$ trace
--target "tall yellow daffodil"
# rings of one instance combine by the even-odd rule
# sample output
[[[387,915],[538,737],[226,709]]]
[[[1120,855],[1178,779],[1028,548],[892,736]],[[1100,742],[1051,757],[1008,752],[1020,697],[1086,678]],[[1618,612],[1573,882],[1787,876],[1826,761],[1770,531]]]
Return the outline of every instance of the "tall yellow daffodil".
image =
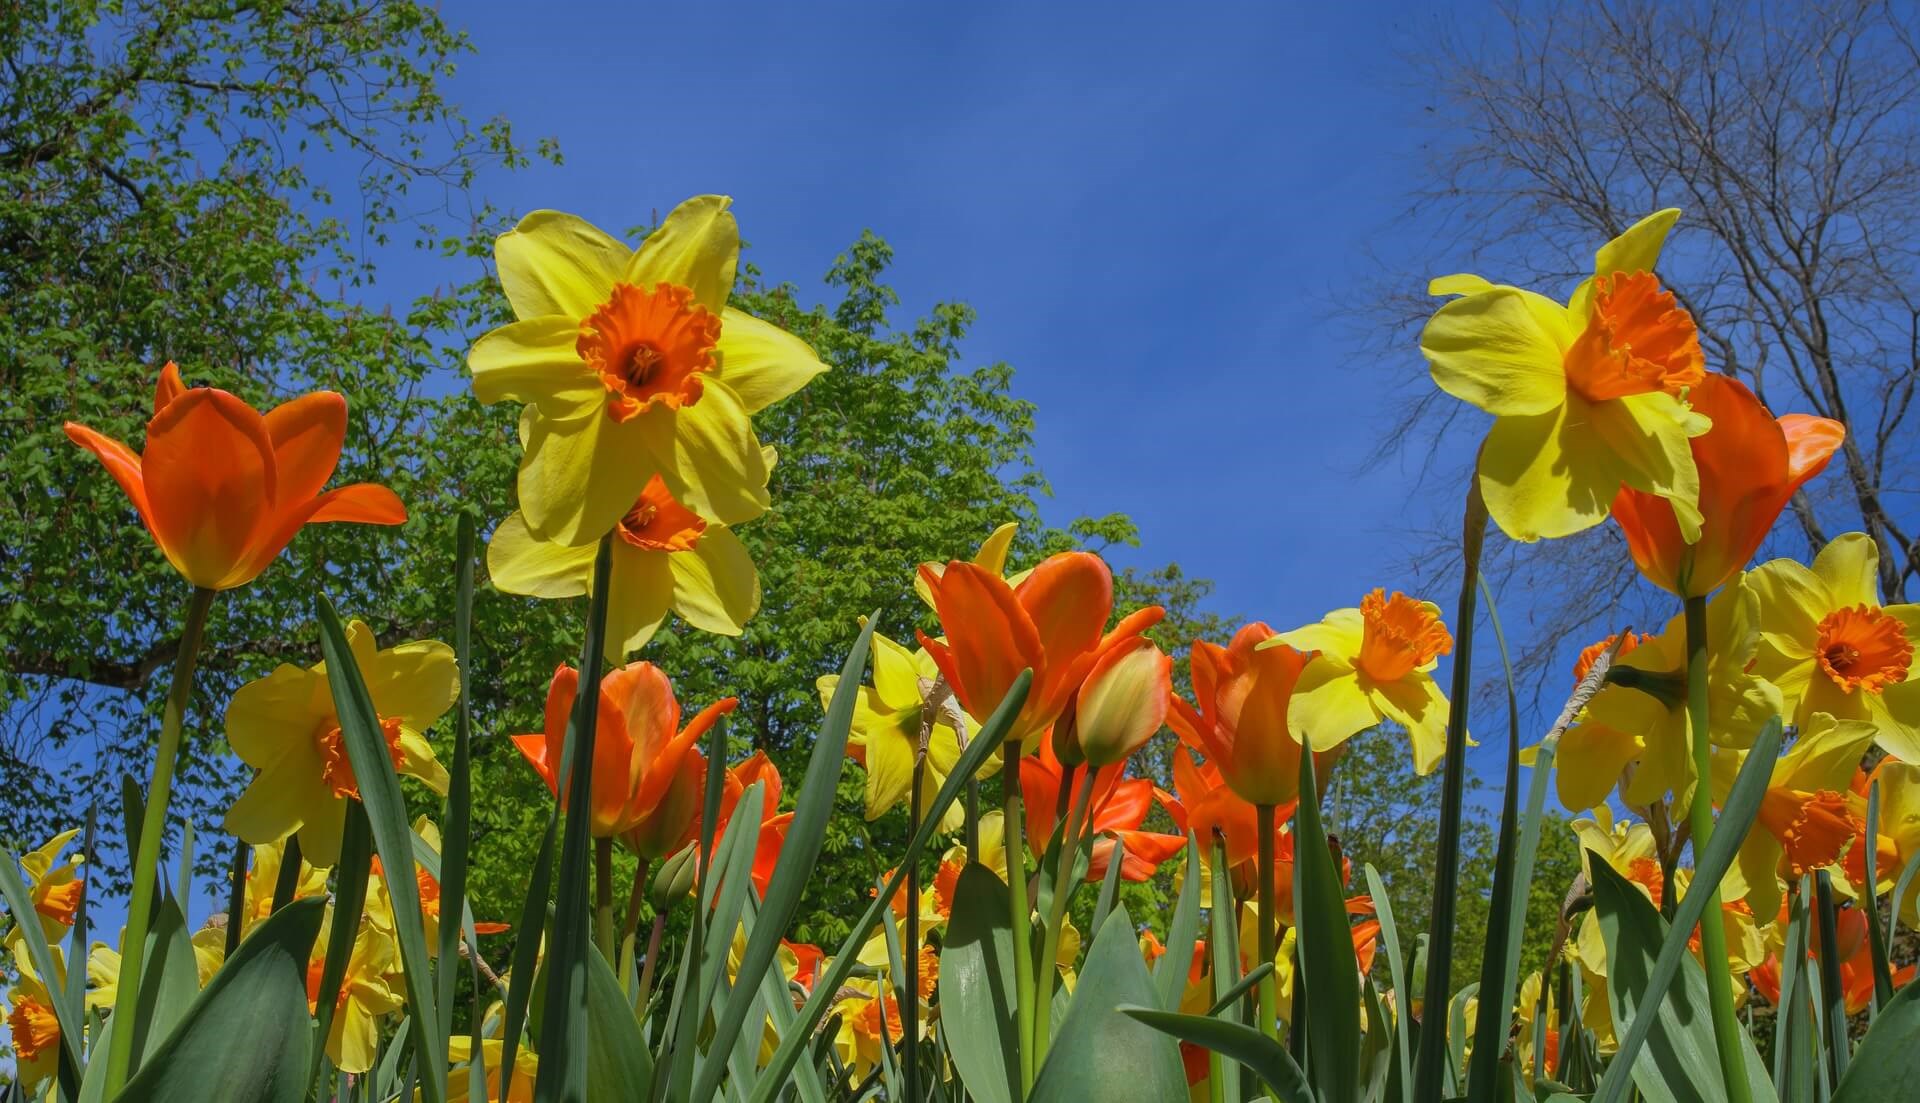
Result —
[[[23,939],[13,941],[13,952],[17,980],[5,996],[9,1008],[6,1019],[15,1056],[16,1074],[22,1087],[28,1090],[55,1074],[61,1040],[61,1031],[48,987],[33,967]],[[52,948],[58,968],[60,951],[57,946]]]
[[[363,1073],[371,1070],[378,1056],[381,1019],[404,1006],[398,950],[389,925],[384,928],[364,915],[354,939],[325,1043],[327,1055],[342,1072]],[[315,1010],[320,993],[328,934],[323,928],[308,966],[307,995],[310,1010]]]
[[[270,844],[297,830],[303,857],[320,867],[331,867],[338,859],[348,799],[358,799],[359,789],[343,741],[324,661],[308,669],[283,663],[267,676],[242,686],[227,708],[226,733],[237,756],[260,771],[226,815],[225,829],[252,844]],[[436,641],[416,641],[378,650],[372,629],[356,619],[347,626],[348,642],[371,697],[395,770],[424,782],[438,794],[445,794],[449,778],[423,733],[451,707],[459,691],[453,649]]]
[[[876,632],[872,639],[873,686],[860,686],[849,738],[850,753],[866,768],[865,816],[870,822],[910,798],[912,774],[918,753],[926,696],[940,672],[927,651],[910,649]],[[929,738],[921,803],[921,813],[928,811],[963,749],[953,721],[960,713],[951,696],[937,711]],[[958,831],[964,824],[964,809],[957,804],[951,806],[940,824],[943,831]],[[822,675],[816,683],[824,708],[838,687],[838,675]],[[989,775],[999,768],[998,752],[988,762],[982,773]]]
[[[1278,635],[1259,647],[1287,645],[1303,652],[1317,652],[1296,684],[1287,716],[1295,738],[1321,749],[1389,719],[1405,728],[1411,737],[1416,771],[1422,775],[1430,773],[1444,756],[1449,704],[1431,675],[1438,656],[1450,653],[1453,641],[1435,604],[1376,588],[1363,598],[1358,608],[1334,610],[1318,623]]]
[[[1569,535],[1602,522],[1622,485],[1667,499],[1688,543],[1700,537],[1699,476],[1687,439],[1707,433],[1710,420],[1688,409],[1686,391],[1704,377],[1705,365],[1693,320],[1653,274],[1663,243],[1680,212],[1671,208],[1651,214],[1597,251],[1594,275],[1579,285],[1565,306],[1537,293],[1463,274],[1432,280],[1430,294],[1458,296],[1438,309],[1422,331],[1421,346],[1438,387],[1496,417],[1478,458],[1478,482],[1490,515],[1509,536],[1522,542]]]
[[[726,197],[708,195],[684,201],[634,250],[578,217],[553,211],[535,211],[495,242],[500,282],[518,320],[483,335],[468,354],[475,394],[483,404],[509,400],[526,404],[520,427],[526,451],[519,472],[519,502],[528,530],[541,539],[569,545],[593,544],[632,511],[652,477],[660,474],[674,498],[702,517],[727,525],[748,521],[767,509],[770,459],[753,432],[750,415],[796,391],[826,368],[801,339],[726,304],[735,282],[740,237]]]
[[[1755,669],[1778,685],[1794,718],[1804,726],[1816,712],[1876,724],[1880,746],[1902,761],[1920,763],[1920,678],[1915,677],[1913,660],[1916,641],[1920,643],[1920,604],[1881,605],[1878,579],[1879,551],[1872,538],[1857,532],[1838,536],[1818,553],[1810,569],[1790,559],[1773,559],[1747,576],[1760,598],[1760,646]]]
[[[1643,637],[1630,652],[1623,648],[1614,668],[1638,675],[1645,688],[1608,683],[1591,699],[1579,722],[1562,736],[1555,763],[1557,789],[1563,806],[1582,812],[1603,803],[1609,790],[1626,775],[1620,794],[1630,807],[1643,808],[1671,792],[1680,806],[1692,791],[1693,773],[1684,697],[1687,648],[1683,617],[1675,617],[1662,634]],[[1782,712],[1779,690],[1749,670],[1758,646],[1758,598],[1744,580],[1737,578],[1712,599],[1707,609],[1711,741],[1722,747],[1748,747],[1768,720]]]
[[[1735,866],[1747,887],[1746,899],[1756,915],[1769,918],[1778,911],[1782,895],[1781,878],[1794,878],[1840,862],[1855,839],[1864,832],[1865,802],[1849,788],[1864,751],[1874,742],[1875,730],[1872,724],[1816,714],[1773,766],[1755,825],[1742,843]],[[1716,802],[1724,800],[1746,758],[1746,751],[1715,749],[1712,783]]]
[[[612,550],[605,659],[617,665],[649,642],[671,609],[695,628],[721,635],[738,636],[760,605],[761,593],[756,569],[743,543],[724,525],[708,522],[674,499],[661,475],[652,476],[631,509],[618,520]],[[590,594],[597,548],[592,544],[575,546],[539,539],[522,512],[516,512],[498,527],[488,544],[488,573],[497,587],[507,592],[545,598],[564,598]]]
[[[76,871],[85,858],[75,857],[63,862],[60,858],[80,832],[75,829],[58,834],[42,846],[21,856],[20,864],[26,876],[30,897],[44,935],[49,942],[57,942],[65,931],[74,924],[76,912],[86,887]]]

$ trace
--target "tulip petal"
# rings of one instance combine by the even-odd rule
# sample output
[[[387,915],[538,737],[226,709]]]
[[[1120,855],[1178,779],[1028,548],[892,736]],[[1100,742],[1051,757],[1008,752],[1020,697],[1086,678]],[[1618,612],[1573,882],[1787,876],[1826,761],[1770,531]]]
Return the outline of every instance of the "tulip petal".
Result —
[[[539,538],[569,545],[592,544],[612,529],[634,504],[657,466],[647,447],[647,435],[665,431],[674,414],[660,406],[623,423],[598,415],[567,421],[557,421],[526,412],[521,421],[526,446],[518,478],[519,504],[530,531]]]
[[[1049,557],[1037,566],[1013,592],[1035,629],[1041,647],[1048,660],[1047,669],[1035,673],[1043,679],[1053,682],[1056,669],[1068,660],[1095,649],[1102,640],[1104,629],[1112,608],[1112,579],[1110,570],[1098,556],[1085,552],[1066,552]]]
[[[666,616],[675,593],[675,578],[669,562],[679,556],[655,550],[635,548],[616,541],[610,575],[610,586],[604,654],[608,661],[617,664],[649,643]]]
[[[277,482],[276,500],[281,503],[303,503],[318,495],[337,467],[346,434],[348,405],[344,397],[331,391],[317,391],[291,400],[267,412],[263,420],[274,450]]]
[[[1861,532],[1850,532],[1833,539],[1817,554],[1812,565],[1813,573],[1824,582],[1833,609],[1858,605],[1879,606],[1879,548],[1872,538]]]
[[[1788,469],[1789,481],[1795,489],[1822,472],[1832,456],[1844,443],[1846,431],[1843,423],[1830,419],[1801,414],[1789,414],[1779,417],[1778,423],[1787,443],[1790,458]]]
[[[796,392],[828,368],[805,342],[782,328],[732,307],[724,310],[721,335],[718,345],[718,364],[713,375],[735,392],[748,412],[756,412]]]
[[[156,381],[153,405],[153,414],[157,416],[161,410],[183,394],[187,389],[176,363],[170,360],[166,362]]]
[[[977,722],[991,714],[1022,669],[1041,667],[1044,655],[1040,638],[1022,603],[1003,580],[971,564],[958,561],[950,563],[934,588],[936,608],[950,641],[945,649],[929,642],[926,649],[938,659],[959,701]]]
[[[73,442],[93,453],[101,462],[133,504],[143,523],[151,530],[152,524],[140,457],[124,444],[77,423],[66,422],[63,429]]]
[[[709,378],[699,401],[679,411],[672,435],[648,435],[645,443],[653,450],[648,472],[657,467],[676,499],[704,517],[730,526],[757,518],[771,503],[766,488],[772,468],[754,433],[746,408],[727,386]]]
[[[1429,361],[1431,377],[1442,390],[1497,416],[1541,415],[1560,406],[1567,391],[1563,354],[1576,335],[1561,306],[1544,297],[1513,287],[1499,287],[1450,301],[1437,310],[1421,333],[1421,350]]]
[[[666,555],[672,577],[671,586],[673,609],[693,627],[719,635],[738,636],[760,606],[761,594],[757,572],[747,549],[729,529],[710,525],[692,551]]]
[[[155,537],[177,569],[196,585],[218,590],[243,584],[253,576],[245,573],[254,540],[275,521],[277,478],[272,444],[261,415],[235,396],[220,390],[195,388],[178,398],[150,422],[142,467]]]
[[[374,483],[356,483],[337,488],[322,495],[312,503],[312,512],[304,518],[306,523],[349,522],[388,525],[402,525],[407,519],[406,507],[391,489]]]
[[[575,547],[537,539],[531,532],[522,513],[515,512],[499,525],[488,542],[487,569],[490,580],[503,592],[542,598],[567,598],[586,594],[592,574],[598,545],[590,543]]]
[[[670,212],[659,227],[650,233],[625,267],[625,282],[648,289],[662,282],[692,289],[698,303],[714,314],[721,314],[734,284],[739,250],[738,227],[730,211],[731,197],[704,194],[687,200]]]
[[[1478,465],[1481,492],[1492,518],[1509,537],[1524,542],[1570,535],[1602,522],[1619,485],[1618,468],[1590,428],[1568,422],[1570,402],[1541,415],[1497,417],[1482,447]]]
[[[506,324],[483,335],[469,351],[468,360],[475,396],[483,405],[509,400],[533,405],[543,417],[565,419],[594,415],[604,406],[609,392],[600,377],[581,357],[575,348],[581,326],[575,318],[558,313]]]
[[[576,321],[589,315],[610,296],[612,286],[619,278],[632,253],[624,244],[577,216],[549,210],[529,212],[514,229],[495,239],[495,257],[501,285],[517,317],[524,320],[546,315],[564,315]]]

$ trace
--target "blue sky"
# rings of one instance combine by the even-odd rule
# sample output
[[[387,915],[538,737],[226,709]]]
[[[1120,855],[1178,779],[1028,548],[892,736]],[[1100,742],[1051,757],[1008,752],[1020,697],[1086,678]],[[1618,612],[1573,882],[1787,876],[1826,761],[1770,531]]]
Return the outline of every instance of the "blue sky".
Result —
[[[1360,472],[1392,414],[1374,395],[1394,375],[1425,372],[1415,347],[1379,363],[1361,358],[1336,309],[1380,254],[1421,274],[1441,261],[1383,249],[1423,135],[1394,58],[1436,16],[1379,8],[1263,4],[1176,13],[1163,5],[729,5],[723,18],[699,5],[608,6],[556,1],[541,5],[537,31],[524,4],[486,3],[454,8],[478,48],[454,80],[454,97],[476,115],[505,112],[522,138],[558,137],[566,164],[485,177],[477,190],[509,211],[555,206],[618,230],[699,191],[731,193],[753,260],[770,276],[823,296],[819,278],[838,253],[869,227],[893,244],[902,321],[941,298],[967,301],[980,315],[965,351],[972,364],[1005,359],[1017,368],[1016,391],[1038,403],[1038,459],[1055,490],[1049,520],[1121,510],[1139,521],[1143,546],[1114,558],[1147,566],[1172,560],[1218,583],[1218,609],[1290,625],[1352,603],[1404,559],[1408,476],[1397,464]]]

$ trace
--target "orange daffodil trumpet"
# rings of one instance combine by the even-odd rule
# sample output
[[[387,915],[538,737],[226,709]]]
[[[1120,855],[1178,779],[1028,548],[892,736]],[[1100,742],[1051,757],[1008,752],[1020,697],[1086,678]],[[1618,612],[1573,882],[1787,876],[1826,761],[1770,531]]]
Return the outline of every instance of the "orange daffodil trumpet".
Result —
[[[1286,647],[1315,654],[1294,689],[1288,719],[1296,740],[1312,739],[1321,751],[1387,719],[1403,726],[1411,737],[1417,773],[1430,774],[1444,755],[1449,704],[1431,675],[1439,656],[1451,653],[1453,641],[1435,604],[1376,588],[1363,598],[1359,607],[1333,611],[1316,624],[1287,632],[1259,644],[1259,648]]]
[[[591,780],[590,829],[595,838],[623,836],[644,859],[670,855],[685,842],[698,811],[699,787],[705,771],[696,744],[718,719],[738,705],[734,697],[710,704],[680,729],[680,708],[666,675],[650,662],[637,662],[608,673],[601,679]],[[568,724],[578,691],[578,672],[562,664],[550,682],[543,733],[514,736],[514,742],[550,789],[557,793],[557,769],[562,760]]]
[[[1022,670],[1033,670],[1032,689],[1007,739],[1029,749],[1079,693],[1089,673],[1105,654],[1124,645],[1161,619],[1165,611],[1156,606],[1131,612],[1108,633],[1104,629],[1112,610],[1112,575],[1100,557],[1086,552],[1064,552],[1046,558],[1014,585],[990,569],[956,559],[938,572],[923,564],[918,575],[929,591],[947,637],[943,641],[921,633],[920,640],[969,716],[979,723],[990,715]]]
[[[1818,553],[1811,568],[1784,558],[1761,565],[1746,576],[1760,597],[1760,646],[1753,670],[1779,687],[1789,713],[1804,726],[1818,712],[1840,719],[1870,721],[1876,726],[1878,745],[1903,761],[1920,763],[1920,678],[1915,678],[1915,644],[1920,641],[1920,604],[1881,605],[1878,579],[1879,551],[1870,536],[1851,532],[1836,538]]]
[[[223,389],[185,386],[177,366],[168,361],[159,378],[143,450],[138,456],[124,444],[73,422],[64,424],[69,438],[98,457],[129,498],[157,544],[177,571],[196,587],[219,591],[245,585],[262,572],[306,523],[342,521],[395,525],[405,522],[406,510],[392,490],[366,482],[321,493],[339,462],[346,431],[347,405],[343,396],[325,391],[311,393],[262,413]]]
[[[1594,275],[1576,289],[1566,306],[1536,293],[1466,274],[1434,279],[1429,293],[1457,297],[1437,310],[1422,332],[1421,347],[1438,387],[1496,417],[1478,458],[1478,482],[1490,516],[1511,538],[1526,541],[1570,535],[1602,522],[1622,485],[1667,500],[1684,541],[1700,537],[1700,476],[1687,441],[1711,429],[1709,417],[1687,406],[1690,392],[1707,372],[1693,320],[1652,273],[1663,244],[1680,212],[1669,208],[1647,216],[1596,252]]]
[[[306,668],[283,664],[267,676],[242,686],[228,706],[225,722],[227,737],[236,755],[260,771],[231,808],[224,823],[228,831],[254,845],[274,843],[298,831],[302,856],[316,866],[331,867],[338,859],[348,799],[359,799],[359,788],[335,711],[325,662]],[[452,705],[459,694],[454,650],[437,641],[417,641],[379,650],[371,628],[356,619],[347,626],[348,645],[368,689],[395,771],[426,783],[436,794],[445,794],[449,778],[424,734]]]
[[[85,881],[77,875],[78,868],[84,861],[84,855],[62,861],[61,856],[79,835],[79,829],[72,829],[55,836],[44,845],[21,856],[20,863],[27,880],[29,895],[44,936],[50,944],[58,942],[62,933],[73,926],[85,891]]]
[[[697,630],[737,637],[760,605],[761,593],[757,572],[745,547],[727,526],[708,522],[674,499],[663,478],[657,473],[650,478],[631,509],[621,517],[614,528],[605,657],[616,664],[646,645],[671,610]],[[497,587],[507,592],[545,598],[573,597],[590,594],[596,545],[573,546],[540,540],[533,534],[523,513],[515,512],[496,531],[488,545],[488,574]]]
[[[1845,426],[1830,419],[1794,414],[1775,419],[1745,385],[1729,377],[1710,372],[1688,393],[1692,407],[1712,420],[1713,431],[1689,441],[1700,481],[1699,509],[1704,518],[1698,541],[1687,541],[1668,500],[1623,485],[1610,510],[1639,569],[1648,580],[1681,597],[1708,595],[1748,564],[1794,492],[1822,471],[1845,437]]]
[[[749,416],[798,390],[825,368],[803,341],[728,304],[736,274],[740,239],[727,197],[708,195],[682,202],[635,250],[576,216],[549,211],[531,213],[495,243],[500,282],[518,320],[482,336],[468,355],[475,393],[483,404],[510,400],[525,404],[520,426],[525,452],[518,476],[523,529],[538,540],[570,546],[593,544],[633,513],[656,474],[673,500],[708,521],[731,526],[754,518],[766,509],[771,456],[755,437]]]

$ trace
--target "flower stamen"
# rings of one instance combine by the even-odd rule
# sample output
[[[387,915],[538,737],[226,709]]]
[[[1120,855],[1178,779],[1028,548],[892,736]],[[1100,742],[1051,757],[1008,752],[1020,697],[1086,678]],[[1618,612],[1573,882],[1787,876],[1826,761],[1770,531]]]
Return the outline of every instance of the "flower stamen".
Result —
[[[336,798],[360,798],[358,783],[344,745],[341,728],[336,724],[322,727],[316,732],[316,743],[322,759],[322,780],[330,789]],[[401,721],[396,718],[381,718],[379,722],[394,766],[398,770],[405,766],[405,755],[401,745]]]
[[[680,552],[694,550],[706,530],[706,522],[695,513],[675,500],[657,472],[647,483],[635,504],[621,520],[616,530],[621,539],[637,548],[653,551]]]

